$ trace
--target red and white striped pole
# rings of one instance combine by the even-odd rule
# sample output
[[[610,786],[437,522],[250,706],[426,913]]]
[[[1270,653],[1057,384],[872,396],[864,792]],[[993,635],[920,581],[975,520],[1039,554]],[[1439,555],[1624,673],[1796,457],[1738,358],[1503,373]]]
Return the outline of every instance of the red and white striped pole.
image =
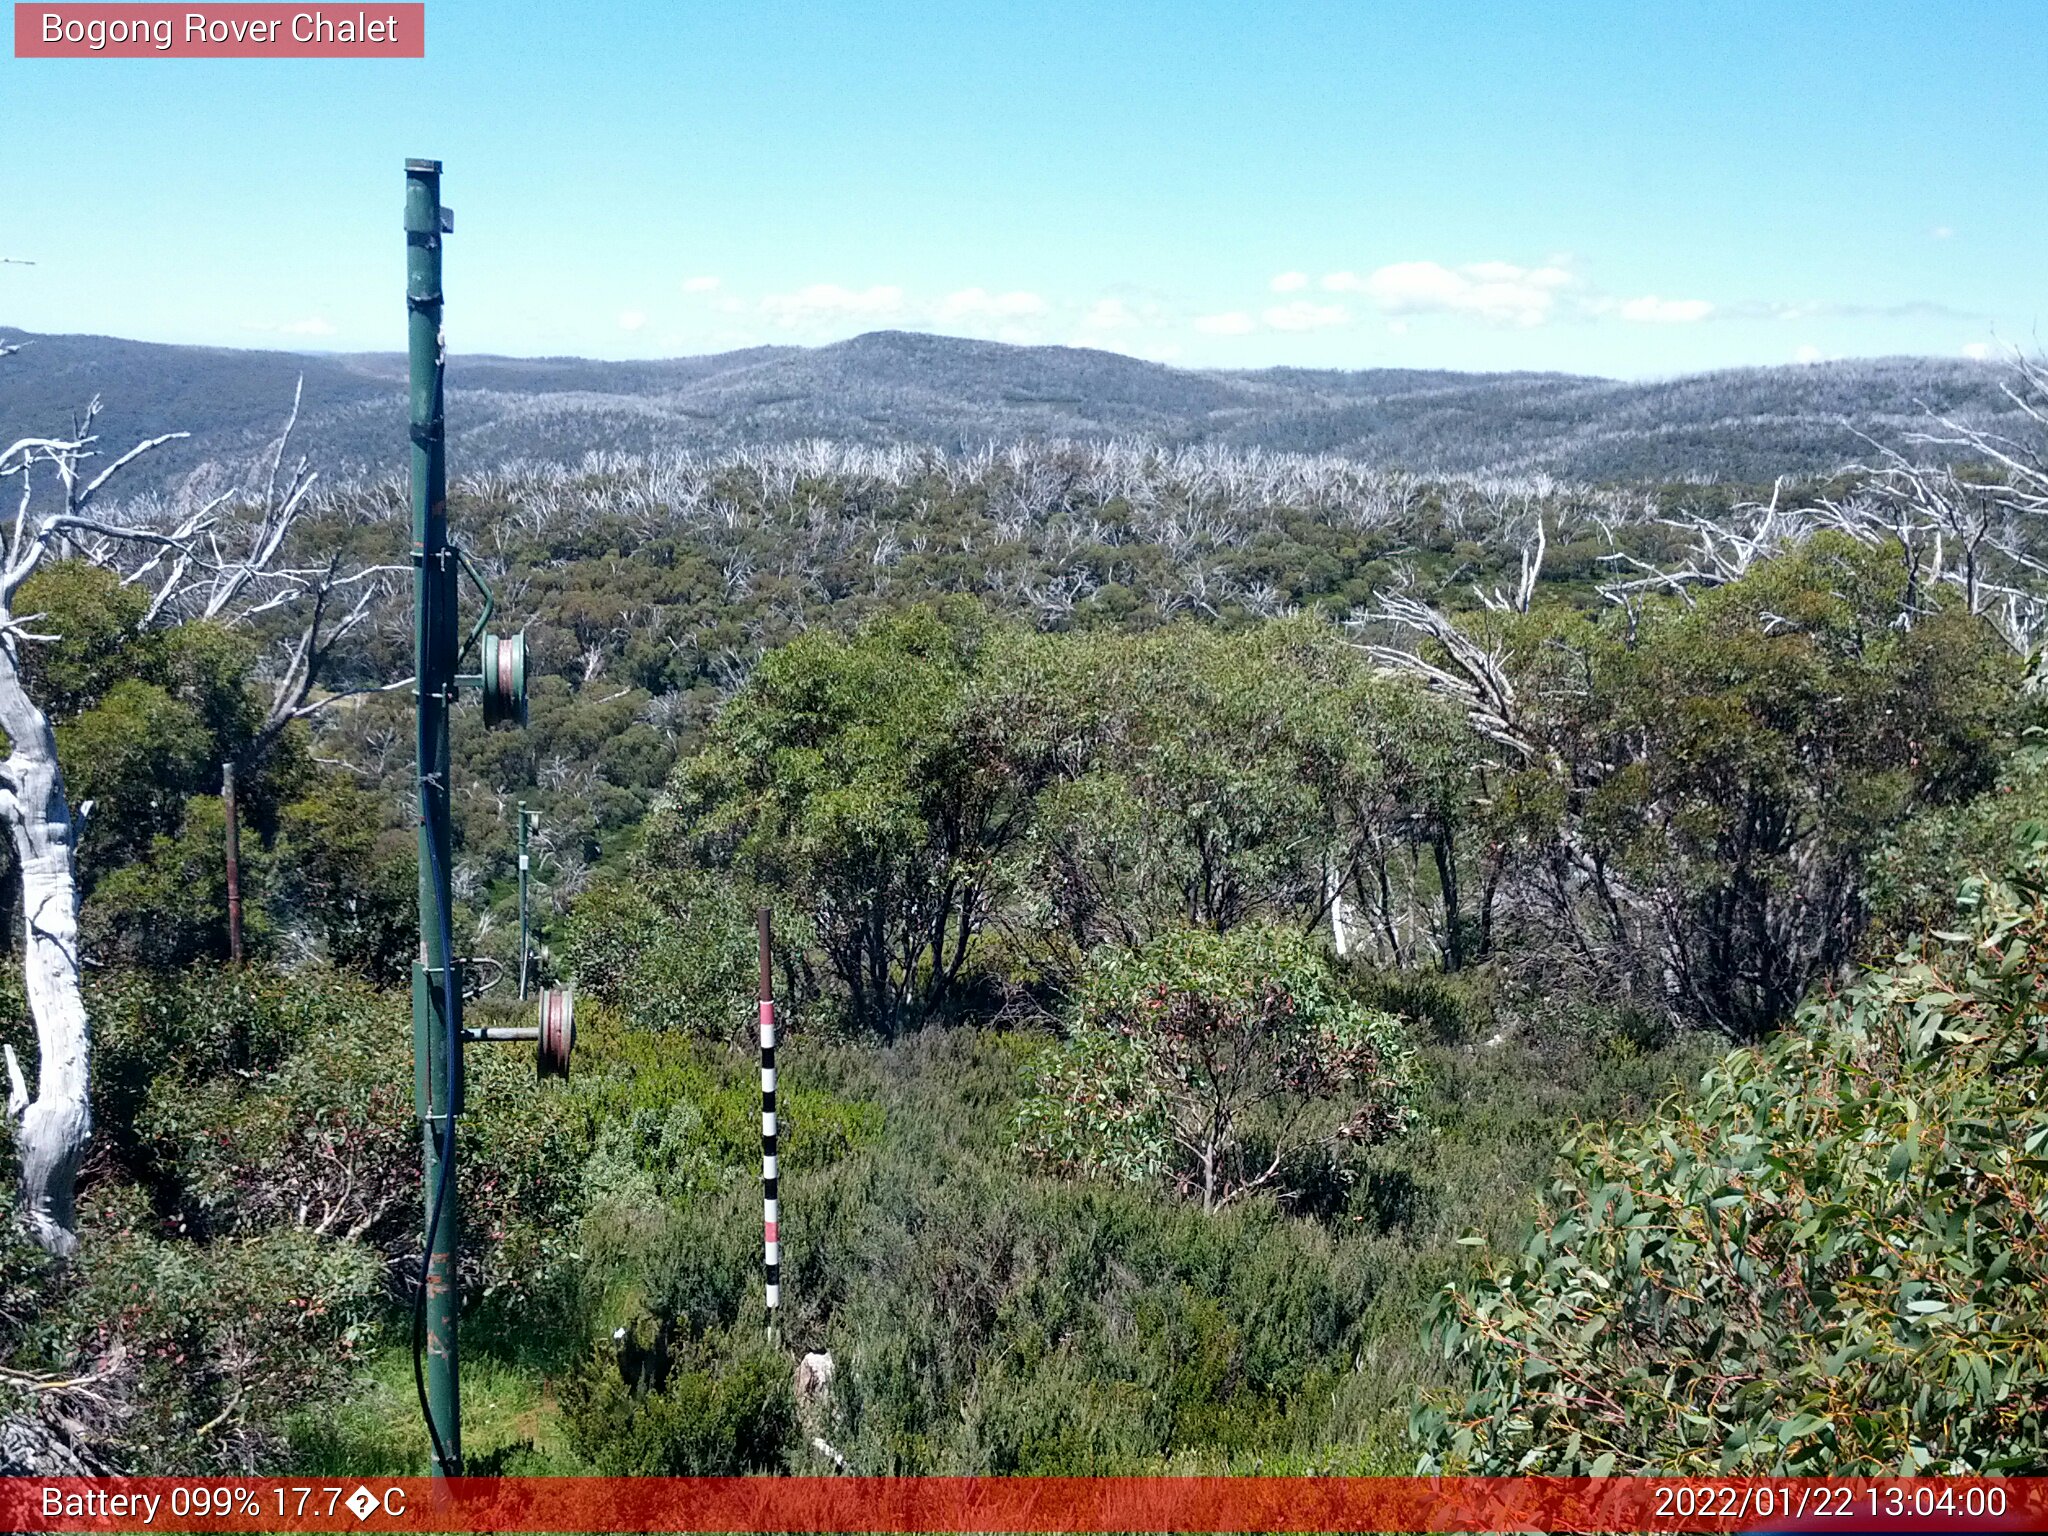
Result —
[[[779,1301],[779,1239],[776,1079],[776,1025],[771,966],[771,912],[763,907],[757,913],[759,960],[759,1026],[762,1102],[762,1164],[765,1288],[768,1329],[772,1337],[777,1325]]]

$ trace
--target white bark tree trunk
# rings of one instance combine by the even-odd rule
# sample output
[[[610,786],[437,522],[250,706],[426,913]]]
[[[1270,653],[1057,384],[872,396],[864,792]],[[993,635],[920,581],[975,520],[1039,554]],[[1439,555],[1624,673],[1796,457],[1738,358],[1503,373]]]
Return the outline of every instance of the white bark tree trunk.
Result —
[[[83,819],[71,816],[50,719],[26,691],[19,664],[20,642],[61,642],[61,637],[31,634],[15,610],[15,596],[53,548],[114,569],[120,549],[148,551],[124,581],[162,573],[144,623],[175,622],[175,605],[194,566],[211,574],[211,591],[195,607],[206,618],[230,623],[297,603],[309,614],[258,740],[265,747],[284,726],[329,702],[310,697],[327,655],[342,636],[369,619],[384,567],[343,574],[338,558],[321,567],[282,570],[273,564],[305,506],[314,477],[302,459],[280,495],[277,474],[299,410],[296,396],[242,558],[225,555],[218,534],[222,496],[165,527],[108,525],[85,513],[97,494],[125,467],[184,432],[147,438],[86,479],[100,401],[95,396],[71,439],[29,437],[0,448],[0,478],[21,476],[19,497],[0,566],[0,724],[10,752],[0,764],[0,816],[8,825],[21,870],[24,984],[38,1043],[37,1086],[32,1096],[12,1047],[5,1049],[9,1115],[16,1120],[22,1206],[36,1240],[51,1253],[69,1256],[78,1246],[74,1183],[92,1129],[89,1092],[90,1024],[84,1001],[78,927],[77,843]],[[40,465],[56,476],[63,490],[63,512],[31,522],[32,476]],[[340,619],[328,612],[336,593],[355,586],[356,604]]]
[[[21,871],[24,985],[38,1041],[37,1087],[32,1098],[10,1047],[7,1062],[11,1083],[9,1109],[17,1118],[21,1202],[36,1241],[49,1252],[69,1256],[77,1246],[74,1188],[77,1169],[90,1136],[89,1074],[90,1027],[83,996],[77,922],[76,835],[49,719],[26,695],[12,645],[0,645],[0,723],[12,749],[0,768],[8,783],[8,822]]]

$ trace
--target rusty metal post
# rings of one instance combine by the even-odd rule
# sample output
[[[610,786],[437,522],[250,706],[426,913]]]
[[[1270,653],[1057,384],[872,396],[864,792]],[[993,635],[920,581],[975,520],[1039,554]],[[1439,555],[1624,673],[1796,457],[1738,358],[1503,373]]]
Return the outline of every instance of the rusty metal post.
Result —
[[[225,821],[225,864],[230,962],[239,967],[244,960],[242,906],[240,884],[238,803],[235,764],[230,760],[223,765],[222,795]]]
[[[529,836],[530,822],[526,802],[522,799],[517,806],[517,862],[519,929],[519,955],[518,998],[523,1001],[528,995],[530,963],[529,888],[530,857],[529,852]]]

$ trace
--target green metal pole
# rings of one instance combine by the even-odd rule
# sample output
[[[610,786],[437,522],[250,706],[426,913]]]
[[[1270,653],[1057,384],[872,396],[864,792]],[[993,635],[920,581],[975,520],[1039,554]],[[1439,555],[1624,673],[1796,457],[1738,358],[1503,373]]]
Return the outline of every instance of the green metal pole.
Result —
[[[523,1001],[527,996],[529,968],[529,851],[528,847],[529,823],[526,801],[518,802],[518,828],[517,837],[518,859],[518,896],[520,929],[519,942],[519,980],[518,997]]]
[[[418,732],[420,961],[414,969],[415,1098],[422,1123],[427,1223],[424,1286],[424,1379],[437,1477],[461,1475],[458,1351],[458,1219],[454,1164],[461,1091],[460,987],[448,946],[452,922],[449,716],[456,690],[458,569],[447,541],[444,439],[440,162],[409,159],[405,166],[410,425]]]

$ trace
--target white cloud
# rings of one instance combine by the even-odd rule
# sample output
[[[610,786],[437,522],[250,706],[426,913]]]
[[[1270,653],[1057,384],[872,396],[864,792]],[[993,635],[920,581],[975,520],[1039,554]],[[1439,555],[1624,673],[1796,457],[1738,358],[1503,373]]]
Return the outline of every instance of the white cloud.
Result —
[[[1270,282],[1271,291],[1278,293],[1287,293],[1300,291],[1308,287],[1309,279],[1307,274],[1299,271],[1290,271],[1276,275]]]
[[[1163,357],[1172,344],[1164,340],[1164,334],[1178,331],[1187,317],[1134,289],[1124,294],[1097,298],[1079,316],[1069,344],[1086,347],[1111,346],[1129,356]]]
[[[1667,299],[1652,295],[1622,301],[1618,311],[1623,320],[1642,323],[1690,323],[1703,320],[1713,313],[1714,305],[1707,301],[1694,299],[1685,300]]]
[[[1217,335],[1240,335],[1249,333],[1256,329],[1256,321],[1248,314],[1240,310],[1197,317],[1193,322],[1194,328],[1203,333]]]
[[[996,294],[977,286],[957,291],[940,300],[933,310],[934,319],[943,322],[985,319],[1011,319],[1045,314],[1050,309],[1047,301],[1035,292],[1019,291]]]
[[[896,285],[876,285],[856,291],[834,283],[818,283],[787,293],[767,295],[759,303],[760,310],[783,328],[792,329],[837,319],[878,320],[900,316],[904,306],[904,291]]]
[[[645,326],[648,318],[645,312],[637,310],[624,310],[618,315],[617,322],[620,329],[627,332],[637,332]]]
[[[1326,291],[1365,293],[1383,313],[1393,315],[1435,313],[1468,314],[1496,324],[1526,327],[1541,324],[1553,316],[1558,291],[1573,283],[1572,274],[1560,265],[1526,268],[1504,262],[1479,262],[1453,269],[1433,261],[1416,261],[1385,265],[1363,276],[1348,271],[1327,274],[1320,284]]]
[[[1954,232],[1951,226],[1944,225],[1937,225],[1930,230],[1930,237],[1937,240],[1947,240],[1953,237]]]
[[[691,276],[681,284],[682,291],[689,293],[707,293],[718,289],[721,285],[721,279],[715,275]]]
[[[1994,352],[1993,343],[1985,341],[1976,341],[1965,344],[1961,350],[1963,356],[1972,360],[1983,361],[1990,359]]]
[[[1347,324],[1350,318],[1349,312],[1343,305],[1320,305],[1308,300],[1298,300],[1285,305],[1273,306],[1263,311],[1262,318],[1270,328],[1286,331],[1304,331],[1330,328]]]
[[[1794,362],[1802,364],[1808,364],[1820,362],[1825,360],[1825,354],[1815,345],[1809,343],[1800,345],[1794,352]]]

